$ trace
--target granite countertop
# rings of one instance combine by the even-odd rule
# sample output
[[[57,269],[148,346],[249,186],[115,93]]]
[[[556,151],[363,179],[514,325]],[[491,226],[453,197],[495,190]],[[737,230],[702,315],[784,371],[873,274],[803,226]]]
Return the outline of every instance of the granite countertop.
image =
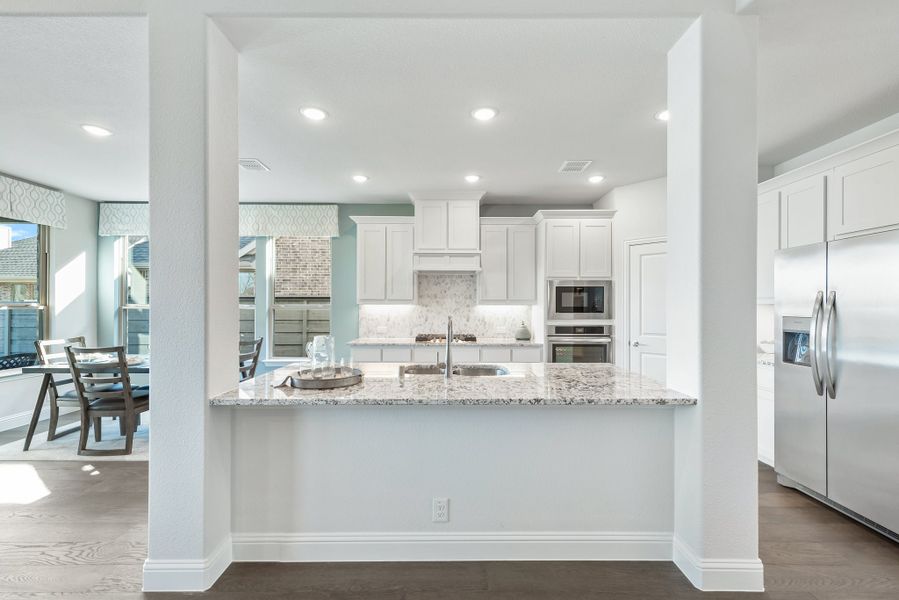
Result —
[[[300,390],[288,387],[277,387],[294,368],[288,367],[264,374],[240,384],[237,388],[210,399],[211,406],[259,406],[372,405],[537,405],[560,406],[606,405],[666,406],[677,405],[696,405],[696,400],[682,393],[668,389],[654,380],[607,364],[565,364],[519,363],[501,365],[510,370],[510,375],[493,377],[455,376],[446,381],[442,375],[407,375],[401,385],[398,376],[398,363],[365,363],[357,365],[365,375],[364,381],[356,386],[332,390]]]
[[[445,342],[418,342],[413,338],[360,338],[350,341],[349,346],[442,346]],[[453,342],[454,345],[463,346],[504,346],[527,347],[543,347],[542,343],[525,340],[517,340],[511,338],[478,338],[476,342]]]

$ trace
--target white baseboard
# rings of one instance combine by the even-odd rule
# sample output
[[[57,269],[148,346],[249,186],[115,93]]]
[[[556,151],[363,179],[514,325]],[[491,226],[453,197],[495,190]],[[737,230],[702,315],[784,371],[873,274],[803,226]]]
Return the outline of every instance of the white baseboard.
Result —
[[[232,562],[232,544],[229,536],[208,556],[204,559],[192,560],[159,560],[147,559],[144,564],[143,571],[143,592],[177,592],[204,591],[210,588]]]
[[[668,532],[631,533],[627,532],[475,532],[449,533],[366,533],[289,534],[267,533],[258,534],[246,533],[232,534],[234,561],[329,562],[517,560],[603,560],[670,561],[672,554],[672,534]]]
[[[33,410],[26,411],[0,417],[0,431],[4,431],[20,427],[30,425]],[[40,416],[40,420],[47,420],[50,416],[50,410],[48,405],[45,405]],[[60,415],[78,411],[76,407],[60,407]],[[61,429],[67,429],[70,425],[64,425]]]
[[[742,592],[764,592],[764,574],[762,561],[758,559],[701,559],[685,544],[680,540],[674,537],[673,544],[673,561],[696,588],[703,591]]]

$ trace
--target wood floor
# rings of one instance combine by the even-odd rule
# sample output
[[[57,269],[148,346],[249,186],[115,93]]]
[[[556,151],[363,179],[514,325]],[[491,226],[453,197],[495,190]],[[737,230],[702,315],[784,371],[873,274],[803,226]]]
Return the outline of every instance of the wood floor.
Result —
[[[196,596],[221,600],[271,600],[291,598],[301,600],[613,600],[662,600],[747,598],[781,600],[899,600],[899,546],[795,492],[778,486],[769,467],[760,467],[760,536],[768,593],[748,595],[697,592],[671,563],[547,562],[267,564],[233,564],[209,593],[201,594],[141,594],[141,565],[145,555],[147,463],[104,462],[87,469],[87,462],[0,463],[0,475],[12,465],[33,470],[51,493],[31,504],[0,504],[0,599],[48,598],[113,600],[166,599]]]

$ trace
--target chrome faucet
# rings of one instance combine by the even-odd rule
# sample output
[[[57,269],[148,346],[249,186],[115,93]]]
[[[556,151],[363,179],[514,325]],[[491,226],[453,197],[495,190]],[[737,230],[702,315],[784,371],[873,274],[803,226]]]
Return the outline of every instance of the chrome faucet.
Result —
[[[451,347],[453,336],[452,317],[448,315],[445,355],[445,370],[444,374],[445,378],[450,378],[452,375],[453,366],[451,352]]]

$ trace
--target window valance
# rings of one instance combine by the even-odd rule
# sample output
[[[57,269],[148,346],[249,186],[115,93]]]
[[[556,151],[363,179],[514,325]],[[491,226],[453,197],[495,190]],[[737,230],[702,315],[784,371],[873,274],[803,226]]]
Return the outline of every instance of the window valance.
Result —
[[[67,221],[65,196],[62,192],[31,183],[5,176],[0,175],[0,216],[7,218],[60,228],[66,228]]]
[[[298,204],[241,204],[239,210],[239,236],[266,236],[337,237],[339,233],[338,226],[338,205]],[[136,235],[149,235],[149,205],[145,203],[101,203],[100,208],[99,235],[107,236]]]

